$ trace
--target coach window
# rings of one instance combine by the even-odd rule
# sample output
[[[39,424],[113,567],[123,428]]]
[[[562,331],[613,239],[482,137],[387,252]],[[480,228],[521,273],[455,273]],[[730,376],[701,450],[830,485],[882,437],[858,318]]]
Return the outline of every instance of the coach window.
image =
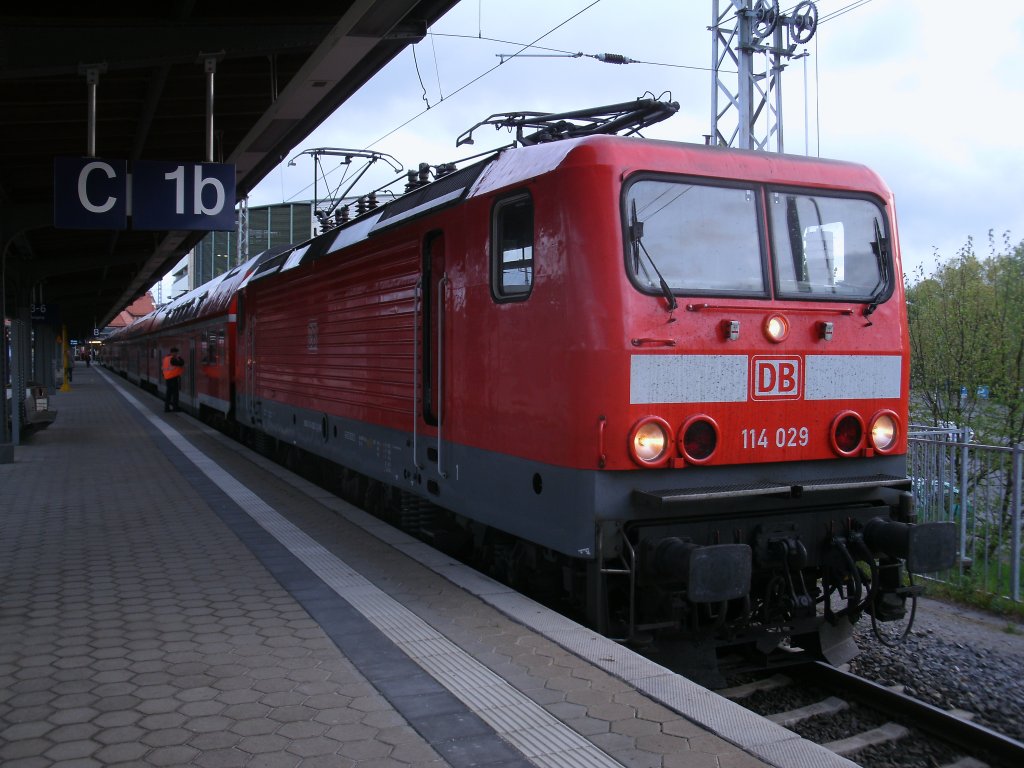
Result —
[[[767,292],[759,222],[759,193],[750,187],[700,184],[677,178],[640,178],[629,185],[625,193],[624,227],[629,275],[637,286],[646,293],[660,294],[662,279],[673,293],[763,296]]]
[[[534,273],[534,223],[532,199],[527,193],[497,202],[493,210],[492,240],[493,244],[492,263],[492,288],[495,299],[499,301],[523,300],[528,297],[532,289]]]
[[[776,279],[776,291],[780,297],[802,299],[881,302],[892,292],[892,282],[887,276],[892,274],[885,216],[881,207],[872,199],[802,193],[795,191],[772,190],[769,194],[769,210]]]

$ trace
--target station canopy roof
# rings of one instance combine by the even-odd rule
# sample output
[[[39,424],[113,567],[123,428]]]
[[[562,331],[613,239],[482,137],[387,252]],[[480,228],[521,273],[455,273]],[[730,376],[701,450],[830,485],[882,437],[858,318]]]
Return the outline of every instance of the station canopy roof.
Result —
[[[91,336],[169,271],[206,233],[194,230],[84,229],[54,227],[55,157],[89,157],[90,80],[95,84],[94,157],[135,163],[150,160],[200,164],[207,159],[207,107],[212,77],[214,162],[235,165],[236,198],[241,199],[344,102],[405,47],[424,38],[428,27],[456,4],[456,0],[343,0],[314,7],[306,0],[274,4],[205,0],[134,4],[131,14],[114,14],[106,4],[60,3],[37,7],[15,0],[0,15],[0,237],[6,317],[38,303],[48,305],[47,316],[66,326],[71,337]]]

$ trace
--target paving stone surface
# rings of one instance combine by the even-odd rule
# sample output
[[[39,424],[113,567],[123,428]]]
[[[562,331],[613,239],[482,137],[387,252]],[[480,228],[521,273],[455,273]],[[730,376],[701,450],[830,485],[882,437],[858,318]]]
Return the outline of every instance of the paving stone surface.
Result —
[[[16,448],[14,464],[0,465],[0,493],[5,499],[0,532],[0,765],[9,768],[45,766],[311,766],[443,766],[448,764],[387,705],[296,601],[269,574],[166,461],[119,397],[93,371],[79,368],[70,392],[53,396],[59,421]]]
[[[424,738],[351,663],[304,608],[270,574],[156,446],[145,425],[97,372],[79,369],[71,392],[53,396],[58,422],[16,449],[14,464],[0,465],[0,492],[8,506],[0,531],[0,762],[6,768],[49,766],[252,766],[396,768],[402,765],[435,768],[449,764],[435,748],[441,739],[465,738],[468,751],[473,733],[435,732]],[[623,765],[640,768],[752,768],[763,763],[506,616],[363,531],[331,514],[255,460],[184,421],[182,430],[264,500],[503,679]],[[431,716],[438,701],[431,693],[417,698],[418,676],[394,682],[413,710]],[[133,388],[134,395],[158,410],[160,402]],[[454,727],[437,709],[437,729]]]

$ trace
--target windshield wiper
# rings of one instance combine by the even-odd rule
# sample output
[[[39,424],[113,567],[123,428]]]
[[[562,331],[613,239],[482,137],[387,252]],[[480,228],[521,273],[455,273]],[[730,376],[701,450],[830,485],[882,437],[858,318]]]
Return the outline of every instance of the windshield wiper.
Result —
[[[661,290],[666,299],[668,305],[667,309],[671,314],[677,307],[677,301],[671,289],[662,275],[653,259],[642,242],[643,232],[643,223],[638,220],[635,198],[631,203],[631,217],[629,227],[629,234],[633,253],[634,273],[641,267],[639,254],[641,250],[660,281]]]
[[[888,284],[888,264],[889,254],[887,240],[883,237],[877,217],[873,218],[875,241],[870,245],[876,260],[879,276],[879,286],[872,296],[868,305],[864,310],[864,316],[869,317],[877,308]]]

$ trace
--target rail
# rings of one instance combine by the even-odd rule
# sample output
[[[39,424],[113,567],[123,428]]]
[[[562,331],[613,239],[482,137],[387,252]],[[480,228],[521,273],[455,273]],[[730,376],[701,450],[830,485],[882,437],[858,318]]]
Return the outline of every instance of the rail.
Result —
[[[1024,744],[984,726],[958,716],[955,712],[947,711],[893,689],[823,663],[815,663],[805,668],[793,670],[792,673],[816,684],[830,686],[848,693],[870,706],[872,710],[879,711],[915,726],[935,737],[973,753],[982,753],[996,760],[999,765],[1020,766],[1024,757]]]

